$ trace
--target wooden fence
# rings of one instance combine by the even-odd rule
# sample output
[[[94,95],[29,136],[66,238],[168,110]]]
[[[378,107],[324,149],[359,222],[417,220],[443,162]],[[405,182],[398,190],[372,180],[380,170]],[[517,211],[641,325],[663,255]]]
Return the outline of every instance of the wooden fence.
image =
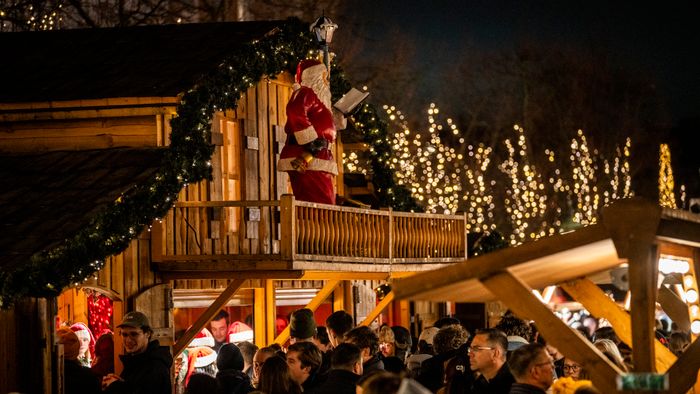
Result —
[[[440,263],[462,261],[467,257],[465,215],[443,215],[397,212],[390,210],[372,210],[296,201],[292,195],[284,195],[280,201],[226,201],[178,202],[163,221],[162,250],[163,260],[176,261],[227,260],[244,260],[275,257],[289,261],[332,261],[374,263]]]

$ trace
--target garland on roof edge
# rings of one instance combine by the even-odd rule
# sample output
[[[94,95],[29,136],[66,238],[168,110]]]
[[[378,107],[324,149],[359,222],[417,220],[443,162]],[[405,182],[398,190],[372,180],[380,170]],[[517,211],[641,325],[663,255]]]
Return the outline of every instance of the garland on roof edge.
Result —
[[[227,60],[221,63],[216,71],[207,75],[195,86],[184,94],[177,108],[177,117],[171,120],[171,143],[159,171],[148,181],[135,187],[93,218],[90,223],[72,238],[66,240],[56,248],[33,255],[27,264],[11,272],[0,272],[0,308],[8,309],[21,297],[56,297],[65,287],[82,283],[102,268],[107,258],[125,250],[132,239],[155,220],[164,216],[175,202],[181,189],[188,184],[211,178],[211,157],[215,148],[210,143],[211,120],[215,111],[235,107],[241,94],[266,76],[274,76],[286,70],[293,73],[299,59],[313,53],[316,48],[315,41],[306,24],[291,17],[276,33],[242,46]],[[382,205],[399,210],[420,210],[408,191],[395,183],[387,162],[391,149],[388,142],[386,123],[380,120],[373,106],[365,104],[351,119],[372,148],[373,181]],[[338,99],[350,86],[341,71],[332,72],[333,98]]]

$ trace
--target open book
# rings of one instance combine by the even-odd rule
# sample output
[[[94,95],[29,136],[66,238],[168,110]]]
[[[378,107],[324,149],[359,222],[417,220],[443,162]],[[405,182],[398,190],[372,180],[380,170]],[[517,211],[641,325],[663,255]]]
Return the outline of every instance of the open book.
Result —
[[[353,88],[340,98],[333,106],[335,108],[346,116],[347,116],[354,112],[354,111],[360,103],[368,97],[369,93],[367,92],[362,92],[354,88]]]

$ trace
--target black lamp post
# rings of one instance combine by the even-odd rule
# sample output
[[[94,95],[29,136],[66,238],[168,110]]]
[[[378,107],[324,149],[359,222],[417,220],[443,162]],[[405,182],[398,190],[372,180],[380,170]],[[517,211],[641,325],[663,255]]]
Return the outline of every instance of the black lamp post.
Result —
[[[332,40],[334,31],[338,28],[338,25],[334,23],[327,17],[321,15],[311,26],[311,30],[316,34],[317,40],[323,52],[323,61],[329,71],[330,69],[329,50],[329,46]]]

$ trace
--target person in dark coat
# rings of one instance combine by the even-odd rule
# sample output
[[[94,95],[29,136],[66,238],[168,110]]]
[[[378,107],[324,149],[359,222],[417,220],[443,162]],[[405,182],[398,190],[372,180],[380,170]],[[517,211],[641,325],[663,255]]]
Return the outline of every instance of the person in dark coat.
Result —
[[[218,368],[218,372],[216,378],[223,394],[247,394],[253,390],[250,379],[246,373],[242,372],[244,365],[244,360],[240,350],[235,344],[230,343],[221,345],[216,362]]]
[[[171,394],[171,378],[170,369],[173,363],[173,358],[168,347],[160,347],[158,340],[151,340],[153,332],[147,317],[142,312],[130,312],[125,315],[123,321],[118,327],[121,331],[125,353],[119,357],[124,367],[120,376],[110,374],[104,377],[102,383],[103,390],[108,393],[128,394]]]
[[[469,338],[469,333],[460,324],[444,325],[435,335],[434,340],[434,349],[436,354],[431,358],[424,361],[421,366],[421,373],[416,380],[430,391],[435,392],[443,386],[445,382],[445,371],[444,366],[449,360],[458,355],[461,347],[466,344]]]
[[[77,335],[68,327],[62,327],[56,334],[58,339],[58,343],[63,345],[64,355],[64,390],[65,394],[96,394],[100,392],[100,384],[98,378],[91,372],[90,368],[82,366],[78,360],[80,345],[80,341]]]
[[[379,337],[368,327],[364,326],[360,326],[349,331],[345,336],[344,343],[351,343],[359,347],[362,351],[363,363],[363,377],[367,377],[377,371],[383,371],[385,368],[379,350]]]
[[[479,376],[475,379],[469,392],[475,394],[508,394],[513,383],[514,379],[506,363],[506,354],[508,346],[508,340],[506,334],[499,330],[494,328],[490,328],[477,331],[469,348],[469,362],[471,370],[479,372]]]
[[[508,366],[516,382],[511,387],[509,394],[545,394],[548,388],[552,385],[554,376],[554,364],[552,359],[546,351],[544,346],[537,343],[533,343],[520,347],[512,353],[508,361]]]
[[[360,348],[350,343],[341,343],[333,350],[331,358],[331,368],[327,375],[326,381],[315,389],[310,392],[313,394],[356,394],[356,385],[363,372],[362,354]]]

